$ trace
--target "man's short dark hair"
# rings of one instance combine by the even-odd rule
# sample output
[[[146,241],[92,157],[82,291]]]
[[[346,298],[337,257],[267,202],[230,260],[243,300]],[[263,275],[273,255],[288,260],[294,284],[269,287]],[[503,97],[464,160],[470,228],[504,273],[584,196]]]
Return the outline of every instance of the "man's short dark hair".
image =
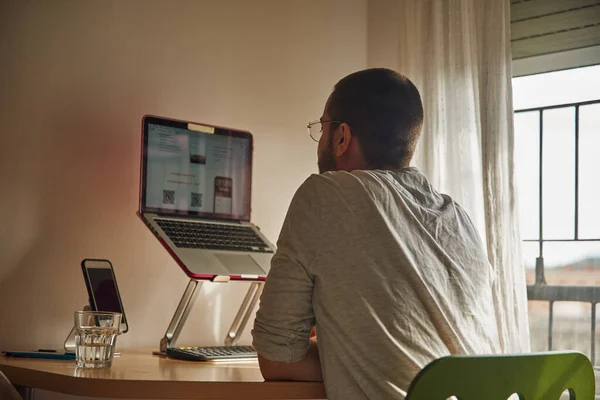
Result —
[[[360,71],[349,75],[339,81],[335,86],[329,101],[328,114],[331,119],[349,123],[353,135],[357,137],[366,161],[372,168],[399,167],[408,166],[414,154],[423,123],[423,107],[418,89],[408,78],[392,70],[383,68],[375,68]]]

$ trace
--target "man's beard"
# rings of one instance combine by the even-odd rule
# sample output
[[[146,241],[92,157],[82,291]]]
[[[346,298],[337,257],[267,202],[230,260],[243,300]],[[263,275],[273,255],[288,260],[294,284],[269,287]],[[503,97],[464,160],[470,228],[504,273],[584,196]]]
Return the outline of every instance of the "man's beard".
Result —
[[[327,146],[324,152],[318,155],[318,163],[319,173],[321,174],[325,172],[338,170],[335,159],[333,155],[333,135],[330,135]]]

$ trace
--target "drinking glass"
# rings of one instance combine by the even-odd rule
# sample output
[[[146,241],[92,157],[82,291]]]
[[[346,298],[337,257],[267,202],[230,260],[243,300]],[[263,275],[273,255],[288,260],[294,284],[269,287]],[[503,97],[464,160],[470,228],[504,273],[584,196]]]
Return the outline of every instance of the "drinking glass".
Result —
[[[107,368],[111,367],[115,350],[116,340],[121,322],[122,314],[113,312],[75,311],[74,316],[75,327],[76,359],[76,363],[77,367],[86,368]]]

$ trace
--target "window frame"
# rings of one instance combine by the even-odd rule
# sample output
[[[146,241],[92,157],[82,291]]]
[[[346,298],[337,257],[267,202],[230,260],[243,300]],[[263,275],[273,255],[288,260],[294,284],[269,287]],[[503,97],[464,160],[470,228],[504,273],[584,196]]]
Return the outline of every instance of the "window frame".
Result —
[[[580,118],[579,109],[583,106],[600,104],[600,99],[589,101],[553,105],[515,110],[513,114],[538,112],[539,148],[539,177],[539,194],[538,205],[539,209],[538,234],[538,239],[526,239],[522,242],[537,242],[539,246],[538,256],[536,260],[535,273],[535,283],[527,286],[528,300],[545,301],[549,302],[548,345],[548,350],[552,350],[553,322],[553,310],[554,302],[582,302],[591,304],[591,363],[595,364],[596,307],[600,302],[600,286],[562,285],[547,284],[544,273],[545,269],[543,255],[544,243],[557,242],[600,242],[600,238],[584,239],[579,238],[579,124]],[[543,177],[544,169],[543,131],[544,111],[549,110],[571,108],[575,108],[574,119],[575,182],[574,193],[575,198],[574,205],[574,234],[572,239],[544,239],[543,224],[543,193],[544,181]]]

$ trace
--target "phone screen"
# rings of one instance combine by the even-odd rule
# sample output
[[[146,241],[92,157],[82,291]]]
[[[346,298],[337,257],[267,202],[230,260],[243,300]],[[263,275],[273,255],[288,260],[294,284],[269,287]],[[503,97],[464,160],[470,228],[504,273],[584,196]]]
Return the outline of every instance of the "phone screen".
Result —
[[[94,307],[96,311],[101,311],[118,312],[122,314],[122,325],[127,326],[127,323],[124,311],[119,296],[117,287],[112,270],[109,268],[102,268],[86,267],[85,269],[89,283],[90,296],[92,297],[90,305]]]
[[[214,200],[214,212],[221,214],[232,214],[232,189],[233,183],[231,178],[219,177],[215,177]]]

